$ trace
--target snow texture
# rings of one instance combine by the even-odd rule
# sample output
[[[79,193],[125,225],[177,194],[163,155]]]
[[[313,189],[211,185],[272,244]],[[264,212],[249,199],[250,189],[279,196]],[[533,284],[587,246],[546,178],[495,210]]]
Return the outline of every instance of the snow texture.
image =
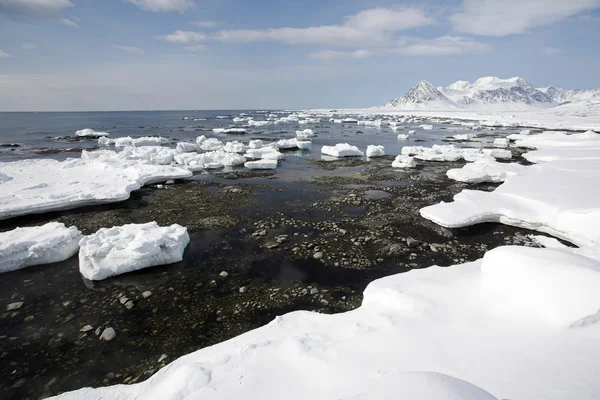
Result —
[[[189,242],[189,236],[186,228],[176,224],[166,227],[160,227],[155,221],[144,224],[129,224],[118,227],[104,228],[93,234],[85,237],[80,241],[79,264],[81,273],[87,280],[101,280],[114,276],[149,267],[174,263],[182,260],[184,250]]]
[[[0,233],[0,273],[11,271],[31,266],[59,262],[67,259],[76,254],[79,249],[79,241],[82,237],[81,233],[74,225],[68,228],[62,223],[50,222],[42,226],[17,228],[7,232]]]

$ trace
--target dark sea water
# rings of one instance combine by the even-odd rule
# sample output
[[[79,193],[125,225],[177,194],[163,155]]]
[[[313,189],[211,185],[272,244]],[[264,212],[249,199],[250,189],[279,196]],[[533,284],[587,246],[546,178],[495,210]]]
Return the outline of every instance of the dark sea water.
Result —
[[[389,127],[378,128],[353,124],[339,124],[330,122],[328,118],[321,118],[321,122],[316,124],[299,124],[295,122],[269,125],[260,127],[249,127],[244,123],[234,123],[233,119],[241,114],[251,116],[258,121],[267,119],[268,115],[286,116],[291,112],[255,110],[218,110],[214,111],[144,111],[122,112],[36,112],[0,113],[0,161],[10,161],[19,159],[40,157],[62,159],[69,157],[78,157],[82,149],[92,150],[98,147],[96,138],[77,138],[75,131],[86,128],[109,132],[111,138],[123,137],[160,136],[169,138],[173,145],[179,141],[194,141],[197,136],[216,137],[224,141],[231,140],[247,141],[254,138],[279,139],[295,137],[295,131],[310,128],[318,135],[313,140],[313,151],[297,154],[319,159],[321,146],[347,142],[364,150],[368,144],[384,145],[388,155],[398,154],[403,146],[418,144],[428,146],[440,142],[445,136],[463,132],[472,132],[467,128],[458,126],[435,124],[433,130],[425,130],[418,128],[422,122],[408,123],[394,131]],[[235,127],[246,127],[248,133],[243,135],[218,134],[212,133],[213,128]],[[414,129],[417,133],[406,140],[398,140],[397,135]],[[344,114],[335,116],[342,119]]]

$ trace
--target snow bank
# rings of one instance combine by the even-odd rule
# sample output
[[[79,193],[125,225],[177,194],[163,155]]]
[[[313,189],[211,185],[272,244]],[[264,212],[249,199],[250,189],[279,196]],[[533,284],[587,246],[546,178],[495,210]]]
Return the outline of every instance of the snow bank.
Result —
[[[97,131],[87,128],[85,129],[79,130],[75,132],[75,136],[76,135],[80,137],[91,137],[96,138],[108,136],[111,134],[107,132]]]
[[[160,137],[143,137],[137,138],[125,137],[121,138],[111,139],[104,137],[98,138],[98,144],[101,146],[113,146],[117,147],[136,146],[148,146],[161,145],[168,144],[168,139]]]
[[[499,163],[492,159],[482,159],[466,165],[459,169],[451,169],[447,171],[447,176],[451,179],[461,182],[470,183],[495,182],[501,182],[505,181],[507,177],[516,175],[522,172],[524,166],[514,163]]]
[[[380,145],[368,145],[366,152],[366,156],[369,157],[378,157],[385,156],[385,147]]]
[[[110,154],[101,153],[95,158],[87,158],[84,150],[80,159],[68,159],[62,162],[48,159],[31,159],[12,162],[0,163],[0,170],[11,179],[0,183],[0,220],[20,215],[74,208],[87,205],[122,201],[128,199],[131,192],[140,188],[146,184],[189,177],[193,173],[180,168],[145,164],[138,161],[125,160]]]
[[[320,153],[334,157],[344,157],[357,156],[361,157],[365,154],[356,147],[357,146],[352,146],[346,143],[341,143],[334,146],[323,146]]]
[[[556,400],[567,398],[582,400],[596,399],[599,392],[600,325],[594,317],[600,305],[600,265],[597,260],[579,255],[575,249],[545,249],[502,247],[489,252],[482,260],[460,266],[419,269],[373,281],[365,290],[363,305],[354,311],[331,315],[307,312],[293,312],[277,318],[269,324],[222,343],[199,350],[176,360],[142,383],[81,390],[57,396],[63,400],[80,400],[154,398],[163,400],[178,399],[281,399],[283,392],[288,400],[325,399],[486,399],[531,399]]]
[[[244,164],[245,167],[252,170],[276,169],[277,165],[277,160],[261,159],[263,160],[253,161],[249,161],[245,163]]]
[[[145,224],[130,224],[119,227],[103,228],[91,235],[84,237],[80,242],[79,264],[81,274],[88,280],[101,280],[117,275],[153,266],[175,263],[182,260],[183,252],[190,240],[186,228],[176,224],[166,227],[159,227],[155,221]]]
[[[81,232],[74,226],[67,228],[63,223],[51,222],[42,226],[19,228],[6,232],[0,233],[0,273],[11,271],[31,266],[59,262],[67,259],[76,254],[79,249],[79,241],[82,237]]]
[[[414,160],[414,158],[409,156],[403,155],[398,155],[392,163],[391,166],[394,168],[415,168],[417,164]]]

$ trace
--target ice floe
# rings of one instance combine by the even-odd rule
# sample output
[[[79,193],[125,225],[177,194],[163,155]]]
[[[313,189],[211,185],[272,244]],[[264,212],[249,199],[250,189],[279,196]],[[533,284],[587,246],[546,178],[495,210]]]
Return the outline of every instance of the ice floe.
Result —
[[[202,150],[207,151],[214,151],[222,149],[225,146],[223,142],[218,139],[214,138],[209,138],[204,140],[199,144],[199,145]]]
[[[413,156],[417,159],[427,161],[457,161],[461,159],[468,161],[473,161],[487,157],[491,157],[503,159],[510,159],[512,154],[509,150],[501,149],[458,148],[452,145],[433,145],[432,147],[414,146],[406,146],[401,149],[401,154],[406,155]]]
[[[96,138],[108,136],[110,135],[110,133],[101,131],[96,131],[92,129],[88,128],[80,130],[79,130],[75,132],[75,135],[81,137],[89,137]]]
[[[406,155],[398,155],[392,163],[391,166],[394,168],[415,168],[417,164],[414,160],[414,158]]]
[[[292,138],[294,139],[283,139],[278,141],[277,144],[279,148],[280,149],[285,150],[296,149],[300,149],[305,150],[310,149],[311,145],[311,141],[304,140],[300,140],[296,138]]]
[[[112,139],[104,137],[100,137],[98,140],[98,144],[101,146],[113,146],[117,147],[136,146],[146,146],[161,145],[168,144],[168,139],[161,137],[143,137],[137,138],[125,137]]]
[[[470,183],[495,182],[504,182],[508,176],[518,175],[526,167],[522,165],[514,163],[500,163],[492,159],[482,159],[468,164],[458,169],[451,169],[447,172],[447,176],[451,179],[461,182]]]
[[[219,134],[243,134],[247,133],[247,130],[243,128],[215,128],[214,127],[213,132]]]
[[[114,152],[101,153],[95,158],[86,158],[87,151],[82,151],[82,158],[60,161],[48,159],[32,159],[10,162],[0,163],[0,170],[11,179],[0,182],[0,220],[20,215],[45,212],[54,210],[69,209],[87,205],[122,201],[128,199],[131,192],[147,184],[188,177],[193,174],[185,169],[168,166],[144,164],[138,161],[127,160],[114,156]]]
[[[366,152],[366,156],[369,157],[378,157],[385,156],[385,147],[381,145],[368,145]]]
[[[244,164],[247,161],[246,158],[238,154],[228,152],[220,148],[219,150],[211,151],[204,153],[186,153],[176,154],[174,157],[176,163],[185,167],[191,171],[198,171],[206,169],[216,169],[225,166],[235,166]]]
[[[357,156],[361,157],[364,156],[364,153],[358,149],[358,147],[345,143],[341,143],[334,146],[323,146],[321,150],[322,154],[334,157],[346,157]]]
[[[256,170],[272,169],[276,169],[278,163],[277,160],[261,159],[262,160],[254,161],[249,161],[245,163],[244,162],[244,166],[249,169]]]
[[[189,244],[189,236],[186,228],[176,224],[166,227],[160,227],[155,221],[144,224],[130,224],[117,227],[103,228],[91,235],[85,237],[80,241],[79,264],[80,272],[88,280],[102,280],[109,277],[153,266],[169,264],[181,261],[183,256],[184,249]]]
[[[298,140],[304,141],[313,137],[314,137],[314,131],[313,133],[312,129],[306,129],[304,130],[300,130],[296,131],[296,135]]]
[[[525,135],[526,140],[514,137],[519,144],[534,145],[540,149],[523,155],[529,160],[544,161],[539,164],[517,169],[516,174],[506,175],[504,183],[492,192],[465,190],[455,196],[453,203],[443,203],[423,208],[420,213],[425,217],[445,227],[459,227],[484,222],[499,222],[545,232],[581,246],[600,246],[600,208],[597,203],[600,196],[600,146],[599,135],[594,133],[567,135],[563,133],[548,133],[539,135]]]
[[[0,233],[0,273],[11,271],[31,266],[59,262],[67,259],[76,254],[79,249],[79,241],[83,237],[81,233],[75,226],[67,227],[62,223],[50,222],[41,226],[17,228],[7,232]]]
[[[194,152],[198,150],[198,147],[197,143],[182,142],[178,142],[176,146],[176,151],[180,153],[189,152]]]

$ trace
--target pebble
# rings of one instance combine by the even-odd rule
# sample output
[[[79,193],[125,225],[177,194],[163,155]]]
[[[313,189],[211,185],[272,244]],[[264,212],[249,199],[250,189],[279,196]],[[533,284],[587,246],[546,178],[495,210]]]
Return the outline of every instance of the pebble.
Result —
[[[147,298],[151,296],[152,294],[152,292],[150,291],[145,291],[142,293],[142,297],[145,298]]]
[[[135,304],[134,303],[132,300],[127,301],[125,304],[124,304],[127,309],[130,310],[134,307]]]
[[[229,273],[225,271],[223,271],[218,275],[223,278],[227,278],[229,275]]]
[[[417,247],[420,243],[419,241],[411,237],[410,237],[406,239],[406,241],[409,247]]]
[[[167,180],[165,183],[165,184],[170,185],[170,184],[174,184],[176,182],[173,180]]]
[[[315,253],[314,253],[313,257],[316,259],[322,259],[324,255],[324,253],[320,251]]]
[[[248,289],[244,286],[243,286],[239,288],[239,293],[245,293],[247,290]]]
[[[90,325],[86,325],[80,329],[80,332],[85,333],[93,330],[94,328]]]
[[[162,354],[158,360],[159,364],[160,363],[167,359],[169,357],[165,354]]]
[[[8,304],[6,310],[8,311],[12,311],[20,309],[23,306],[24,302],[16,302]]]
[[[310,294],[313,295],[320,293],[318,292],[320,291],[316,288],[311,288],[310,290]]]
[[[266,244],[265,242],[265,247],[269,249],[277,248],[279,245],[279,243],[273,242],[267,242]]]
[[[116,331],[111,327],[109,327],[105,329],[104,330],[100,336],[100,340],[105,341],[110,341],[116,338]]]

